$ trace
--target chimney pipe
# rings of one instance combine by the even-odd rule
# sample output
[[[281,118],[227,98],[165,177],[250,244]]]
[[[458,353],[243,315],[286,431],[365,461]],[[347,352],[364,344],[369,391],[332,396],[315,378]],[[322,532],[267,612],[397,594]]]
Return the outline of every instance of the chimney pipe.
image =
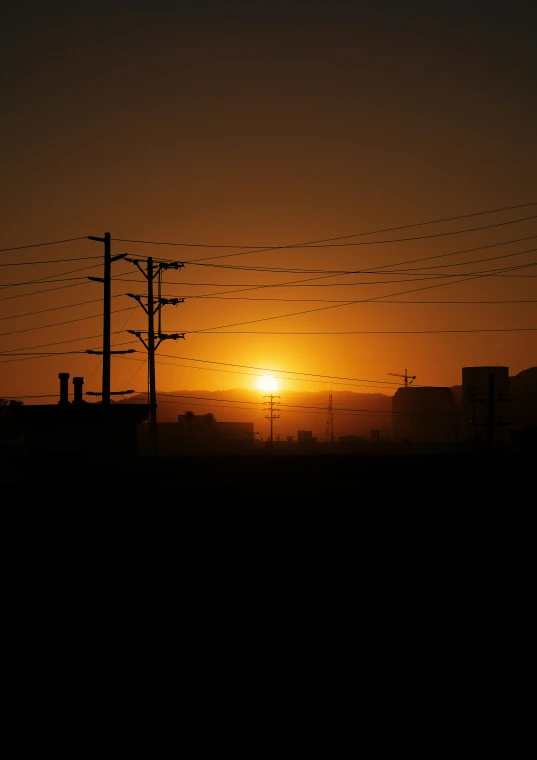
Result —
[[[60,385],[60,397],[59,404],[68,404],[69,402],[68,386],[68,382],[70,375],[69,373],[59,373]]]
[[[84,377],[74,377],[73,380],[74,391],[74,395],[73,404],[81,404],[85,403],[82,396],[83,392]]]

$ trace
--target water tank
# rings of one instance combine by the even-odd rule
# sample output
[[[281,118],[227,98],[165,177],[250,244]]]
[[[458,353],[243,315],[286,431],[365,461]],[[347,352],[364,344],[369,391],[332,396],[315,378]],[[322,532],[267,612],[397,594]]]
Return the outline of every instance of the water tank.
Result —
[[[394,439],[399,441],[404,440],[419,442],[454,442],[456,435],[455,429],[459,419],[458,411],[452,391],[447,387],[424,387],[414,386],[399,388],[393,397],[392,402]]]

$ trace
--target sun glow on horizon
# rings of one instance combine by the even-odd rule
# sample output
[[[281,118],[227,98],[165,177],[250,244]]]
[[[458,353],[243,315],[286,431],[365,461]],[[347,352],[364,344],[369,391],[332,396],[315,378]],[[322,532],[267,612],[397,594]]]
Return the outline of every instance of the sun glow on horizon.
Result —
[[[258,389],[263,391],[270,392],[277,390],[278,386],[277,380],[271,376],[264,376],[259,379],[257,385]]]

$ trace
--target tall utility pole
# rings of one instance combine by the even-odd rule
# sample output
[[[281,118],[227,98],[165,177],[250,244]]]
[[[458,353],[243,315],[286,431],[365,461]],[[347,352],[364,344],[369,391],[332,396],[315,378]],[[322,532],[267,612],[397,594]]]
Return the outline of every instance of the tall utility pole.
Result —
[[[103,334],[102,367],[102,404],[109,406],[111,394],[110,386],[111,382],[111,353],[126,353],[123,351],[111,351],[111,266],[112,262],[126,257],[127,254],[120,254],[114,257],[111,256],[111,236],[109,232],[105,232],[103,237],[88,236],[88,239],[104,243],[104,278],[92,277],[88,277],[89,280],[103,282]],[[94,351],[91,353],[100,353]]]
[[[147,303],[148,325],[148,340],[147,344],[148,356],[149,380],[149,404],[151,431],[151,448],[154,453],[157,453],[157,406],[156,389],[155,360],[154,309],[153,280],[153,260],[150,256],[147,261],[147,280],[148,284]]]
[[[147,341],[142,336],[142,331],[128,330],[128,332],[135,335],[146,348],[148,356],[149,382],[149,412],[150,434],[150,446],[152,455],[156,456],[158,452],[156,375],[155,368],[155,351],[163,340],[171,339],[176,340],[185,337],[184,333],[165,334],[161,332],[160,313],[159,320],[158,342],[156,342],[154,320],[155,315],[165,305],[169,304],[176,305],[184,302],[184,298],[173,298],[169,299],[160,297],[160,277],[163,270],[170,268],[177,269],[185,265],[178,262],[159,263],[154,267],[153,257],[148,257],[145,272],[140,265],[139,260],[128,258],[127,261],[134,263],[147,280],[148,285],[147,292],[147,304],[142,303],[142,296],[129,293],[126,295],[137,300],[148,316]],[[159,295],[155,306],[154,287],[154,278],[159,276]]]
[[[334,423],[333,414],[332,397],[332,393],[329,393],[328,413],[327,430],[327,436],[328,440],[332,443],[334,442]]]
[[[281,396],[271,394],[263,397],[270,400],[263,403],[269,407],[269,414],[264,417],[270,420],[270,448],[272,451],[273,443],[273,420],[278,419],[280,415],[274,415],[274,406],[280,403],[273,400]]]
[[[110,405],[111,354],[110,356],[111,346],[111,239],[110,232],[104,234],[104,300],[103,323],[103,353],[102,376],[102,403],[105,405]]]

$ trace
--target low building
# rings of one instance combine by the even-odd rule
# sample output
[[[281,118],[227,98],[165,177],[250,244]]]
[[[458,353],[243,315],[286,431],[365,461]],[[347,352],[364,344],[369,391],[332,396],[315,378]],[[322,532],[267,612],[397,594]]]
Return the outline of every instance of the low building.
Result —
[[[157,424],[158,449],[159,454],[167,455],[197,453],[246,453],[254,448],[255,435],[253,422],[218,422],[213,415],[196,415],[192,413],[178,415],[177,422],[166,422]],[[146,451],[149,446],[149,426],[145,425],[139,429],[139,439],[141,450]]]
[[[148,406],[141,404],[136,405],[87,403],[83,400],[82,393],[84,377],[73,377],[74,395],[73,402],[69,400],[68,387],[69,373],[60,373],[60,400],[58,404],[38,405],[22,405],[15,407],[15,413],[24,430],[26,450],[29,455],[43,458],[52,456],[73,457],[128,457],[137,454],[137,431],[140,424],[148,418]]]
[[[314,444],[317,442],[317,438],[313,436],[312,431],[306,430],[297,430],[297,440],[298,444]]]

